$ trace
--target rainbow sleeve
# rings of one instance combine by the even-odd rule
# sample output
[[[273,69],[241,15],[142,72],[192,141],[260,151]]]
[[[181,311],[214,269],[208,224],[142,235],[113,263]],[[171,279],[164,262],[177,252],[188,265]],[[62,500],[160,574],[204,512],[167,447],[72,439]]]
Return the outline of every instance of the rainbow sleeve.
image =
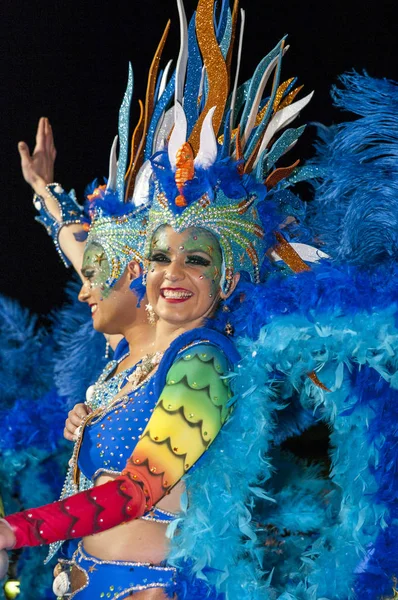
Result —
[[[228,371],[227,361],[221,351],[212,345],[203,343],[186,350],[169,369],[166,382],[152,415],[122,474],[109,482],[48,505],[23,511],[5,518],[14,531],[16,540],[14,547],[33,546],[98,533],[141,516],[162,498],[198,460],[214,440],[230,413],[229,402],[231,395],[229,380],[224,377]]]
[[[228,364],[222,352],[212,345],[200,344],[184,352],[170,368],[165,385],[150,420],[139,441],[123,473],[141,478],[146,470],[146,483],[153,491],[151,498],[154,503],[181,479],[184,474],[189,470],[213,442],[231,412],[228,403],[232,395],[228,379],[224,377],[228,372]]]

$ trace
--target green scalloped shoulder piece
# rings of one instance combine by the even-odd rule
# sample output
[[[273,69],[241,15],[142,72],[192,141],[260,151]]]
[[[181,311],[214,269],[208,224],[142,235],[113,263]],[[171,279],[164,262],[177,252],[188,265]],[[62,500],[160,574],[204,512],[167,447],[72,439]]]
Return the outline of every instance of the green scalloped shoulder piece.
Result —
[[[174,485],[191,467],[207,449],[214,440],[231,412],[228,404],[232,394],[229,383],[231,379],[223,377],[228,375],[228,362],[221,350],[211,344],[201,342],[179,354],[176,360],[169,370],[166,382],[150,419],[134,452],[134,459],[142,463],[147,461],[152,472],[163,473],[165,487]]]
[[[184,352],[171,367],[168,373],[166,384],[159,399],[163,409],[169,413],[181,412],[187,423],[192,426],[200,424],[203,441],[207,444],[214,439],[222,425],[228,418],[230,411],[227,405],[232,395],[229,384],[229,379],[222,377],[228,374],[228,363],[222,351],[211,345],[200,344]]]
[[[220,407],[220,399],[225,393],[223,388],[229,388],[228,380],[219,377],[228,374],[228,363],[223,353],[216,347],[210,344],[205,344],[201,343],[184,351],[170,369],[167,376],[166,385],[175,385],[185,380],[188,386],[193,389],[198,390],[209,388],[209,395],[215,405]]]

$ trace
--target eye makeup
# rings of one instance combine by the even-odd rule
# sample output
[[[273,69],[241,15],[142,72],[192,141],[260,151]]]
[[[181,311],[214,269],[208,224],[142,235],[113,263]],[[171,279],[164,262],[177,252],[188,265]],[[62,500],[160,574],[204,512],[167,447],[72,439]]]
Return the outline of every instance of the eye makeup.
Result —
[[[186,259],[187,264],[192,264],[207,267],[211,264],[211,261],[207,259],[202,256],[195,254],[191,254],[193,255],[188,255]]]
[[[110,275],[110,267],[104,249],[98,243],[90,243],[86,248],[84,253],[82,269],[81,270],[83,276],[90,282],[91,288],[100,287],[106,297],[109,294],[110,290],[106,283]]]

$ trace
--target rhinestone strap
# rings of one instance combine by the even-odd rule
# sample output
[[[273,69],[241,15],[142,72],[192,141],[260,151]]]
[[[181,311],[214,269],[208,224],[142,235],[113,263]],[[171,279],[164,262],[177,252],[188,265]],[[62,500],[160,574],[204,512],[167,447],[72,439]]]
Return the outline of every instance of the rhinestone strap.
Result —
[[[59,235],[62,228],[67,225],[78,224],[83,224],[83,208],[77,203],[74,190],[71,190],[68,195],[58,183],[53,183],[46,186],[46,194],[57,202],[61,217],[59,221],[51,214],[46,205],[45,200],[42,196],[35,194],[33,199],[33,203],[40,215],[34,219],[44,226],[48,234],[52,237],[57,251],[66,268],[70,266],[70,262],[62,250],[59,243]]]

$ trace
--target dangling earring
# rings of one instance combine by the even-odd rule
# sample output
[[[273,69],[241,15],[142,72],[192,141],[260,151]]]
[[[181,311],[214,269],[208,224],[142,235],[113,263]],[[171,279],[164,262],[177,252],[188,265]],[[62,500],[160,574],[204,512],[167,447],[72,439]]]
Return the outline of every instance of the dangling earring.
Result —
[[[106,359],[108,359],[109,358],[110,348],[109,336],[105,335],[106,343],[104,357]]]
[[[156,324],[156,314],[151,304],[149,303],[147,304],[146,304],[145,308],[147,315],[148,323],[153,326]]]
[[[146,286],[147,281],[148,267],[145,265],[144,265],[142,273],[142,282],[143,286]]]

